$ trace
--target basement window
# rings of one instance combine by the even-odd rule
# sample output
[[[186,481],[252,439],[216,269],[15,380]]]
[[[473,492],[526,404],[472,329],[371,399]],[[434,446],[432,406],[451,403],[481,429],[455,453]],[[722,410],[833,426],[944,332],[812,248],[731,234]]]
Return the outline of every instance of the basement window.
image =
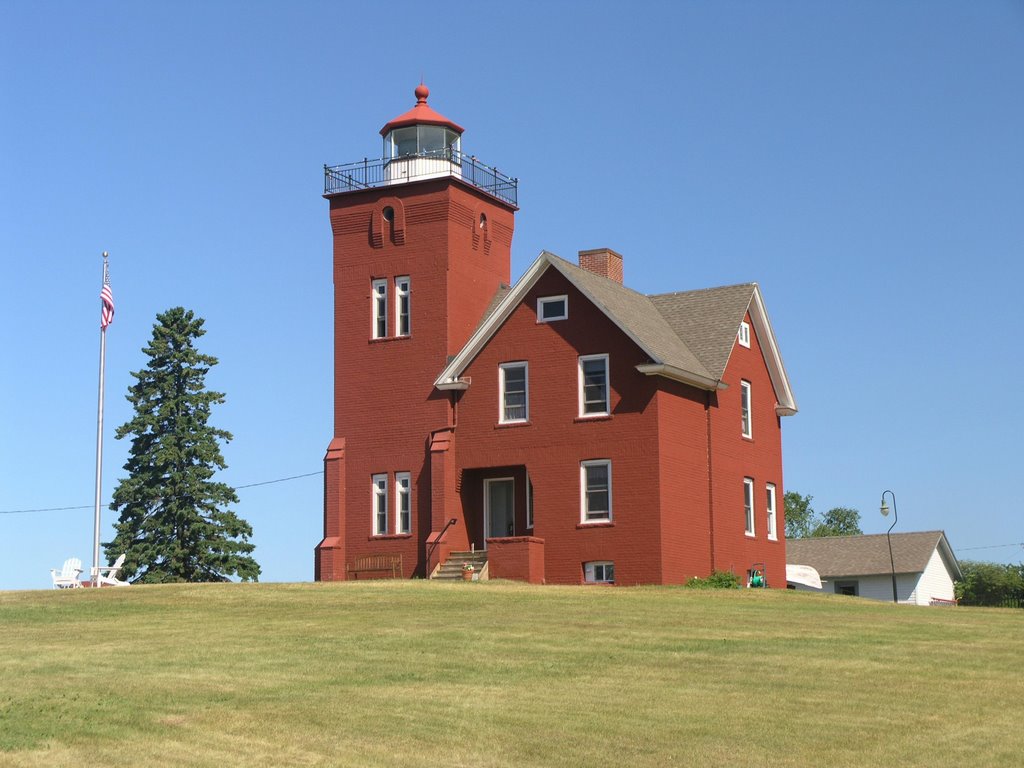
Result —
[[[614,563],[611,561],[592,561],[584,563],[584,577],[586,583],[599,583],[614,584]]]
[[[567,303],[567,295],[557,296],[539,298],[537,302],[537,323],[544,323],[567,319],[568,315]]]

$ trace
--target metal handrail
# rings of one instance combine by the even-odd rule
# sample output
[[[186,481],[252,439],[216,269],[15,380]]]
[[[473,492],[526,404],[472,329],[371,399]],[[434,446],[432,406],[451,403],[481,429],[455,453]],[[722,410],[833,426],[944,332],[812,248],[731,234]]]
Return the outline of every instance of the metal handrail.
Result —
[[[399,179],[386,178],[385,170],[391,163],[420,159],[447,161],[450,165],[450,175],[513,206],[517,205],[517,195],[518,179],[506,176],[497,169],[480,162],[476,157],[449,148],[424,152],[392,158],[369,159],[336,166],[324,166],[325,181],[324,188],[325,195],[379,187],[424,178],[439,176],[437,168],[431,168],[420,174],[404,175]]]
[[[450,518],[447,522],[441,532],[431,544],[426,552],[425,561],[425,577],[429,579],[430,575],[426,570],[429,566],[431,557],[437,546],[441,541],[449,528],[457,523],[457,518]]]

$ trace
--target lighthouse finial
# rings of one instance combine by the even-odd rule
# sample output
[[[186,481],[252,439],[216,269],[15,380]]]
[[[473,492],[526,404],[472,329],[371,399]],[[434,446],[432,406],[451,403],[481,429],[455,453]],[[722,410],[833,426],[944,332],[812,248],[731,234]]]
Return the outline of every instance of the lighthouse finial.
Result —
[[[422,79],[420,85],[416,87],[414,93],[417,99],[417,104],[426,104],[429,93],[429,89],[423,84]]]

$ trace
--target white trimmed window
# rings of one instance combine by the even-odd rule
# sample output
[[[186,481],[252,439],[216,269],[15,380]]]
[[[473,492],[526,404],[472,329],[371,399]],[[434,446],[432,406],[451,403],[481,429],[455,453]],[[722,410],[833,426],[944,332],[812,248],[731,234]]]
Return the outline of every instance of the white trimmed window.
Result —
[[[372,324],[373,338],[377,339],[382,338],[386,338],[388,334],[387,311],[388,294],[387,281],[383,279],[377,279],[372,281]]]
[[[395,327],[397,336],[409,336],[411,333],[411,320],[410,311],[411,299],[410,295],[411,283],[409,276],[395,277],[395,284],[396,304],[395,308],[396,316],[396,320]]]
[[[612,495],[611,462],[607,460],[591,460],[581,462],[581,523],[587,523],[612,521]]]
[[[396,534],[407,534],[411,532],[411,476],[409,472],[400,472],[395,474],[396,496],[395,512],[396,518]]]
[[[747,438],[752,438],[751,400],[751,383],[746,381],[740,381],[741,410],[741,417],[742,435]]]
[[[527,473],[527,518],[526,527],[531,530],[534,526],[534,488],[531,480]]]
[[[568,315],[568,302],[567,295],[538,298],[537,305],[537,323],[543,323],[567,319]]]
[[[372,478],[373,512],[373,529],[374,535],[388,535],[388,478],[386,474],[374,474]]]
[[[739,344],[744,347],[749,348],[750,346],[750,325],[745,321],[740,324],[737,339]]]
[[[609,414],[609,358],[607,354],[580,356],[578,367],[579,389],[579,417],[604,416]]]
[[[766,491],[767,527],[767,536],[769,540],[777,540],[776,515],[776,488],[774,484],[766,484]]]
[[[519,423],[528,421],[528,364],[524,362],[500,364],[499,369],[499,423]]]
[[[614,583],[614,563],[610,561],[593,561],[584,563],[584,570],[585,582],[590,583]]]
[[[748,536],[755,536],[754,504],[754,480],[751,478],[744,478],[743,484],[745,521],[745,534]]]

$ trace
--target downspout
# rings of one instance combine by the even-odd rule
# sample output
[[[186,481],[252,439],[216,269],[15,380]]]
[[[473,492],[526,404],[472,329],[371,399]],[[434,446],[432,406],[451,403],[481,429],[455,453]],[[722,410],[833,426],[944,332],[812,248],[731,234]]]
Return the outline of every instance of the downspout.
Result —
[[[714,507],[712,445],[712,430],[710,404],[711,391],[706,391],[705,404],[707,451],[708,498],[709,522],[709,539],[711,572],[715,572],[714,520]]]

